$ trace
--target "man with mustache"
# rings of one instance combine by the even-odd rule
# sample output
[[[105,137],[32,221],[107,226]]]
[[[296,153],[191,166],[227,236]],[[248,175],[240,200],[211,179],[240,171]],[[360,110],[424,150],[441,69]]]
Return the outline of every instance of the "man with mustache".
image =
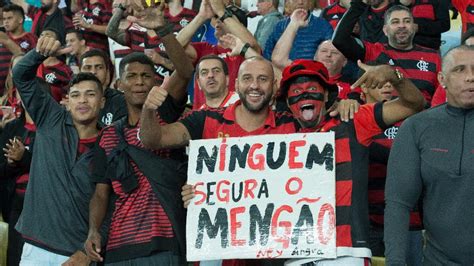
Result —
[[[417,30],[417,26],[414,21],[411,11],[406,7],[397,5],[390,8],[386,11],[383,30],[388,39],[388,44],[378,43],[372,43],[360,40],[351,36],[352,30],[354,26],[357,22],[363,10],[352,5],[344,17],[340,22],[333,39],[334,46],[346,56],[350,60],[355,61],[360,60],[365,63],[377,65],[380,64],[387,64],[396,67],[407,78],[411,80],[422,93],[429,104],[431,103],[431,99],[438,85],[437,75],[441,66],[441,60],[438,52],[435,50],[419,46],[413,43],[413,39]]]
[[[199,109],[225,107],[237,101],[239,96],[234,92],[229,92],[228,86],[229,82],[229,77],[227,64],[223,59],[216,55],[208,55],[203,57],[202,57],[196,66],[196,77],[199,87],[204,93],[206,101]]]

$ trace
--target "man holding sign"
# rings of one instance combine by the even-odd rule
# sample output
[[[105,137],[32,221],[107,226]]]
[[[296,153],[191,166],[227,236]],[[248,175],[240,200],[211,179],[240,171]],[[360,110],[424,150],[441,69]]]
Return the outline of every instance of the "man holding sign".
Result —
[[[371,253],[367,246],[368,224],[367,197],[367,147],[375,135],[380,133],[382,129],[422,109],[423,105],[423,97],[412,83],[400,76],[398,72],[387,66],[370,67],[360,63],[361,68],[367,71],[354,85],[362,85],[370,89],[376,89],[389,81],[394,85],[400,95],[398,100],[362,107],[352,123],[341,123],[335,119],[326,121],[326,112],[325,103],[337,94],[337,88],[329,82],[327,70],[321,63],[309,60],[297,60],[284,70],[282,82],[282,97],[287,98],[288,105],[303,126],[309,131],[336,131],[336,168],[336,199],[338,222],[336,243],[338,257],[344,257],[334,262],[363,265],[367,262],[365,258],[371,258]],[[142,115],[141,137],[144,144],[153,148],[187,145],[190,139],[197,139],[246,136],[266,134],[295,133],[300,126],[295,124],[293,118],[287,114],[280,115],[271,110],[269,106],[272,96],[270,82],[273,78],[273,71],[269,62],[259,58],[251,58],[242,63],[236,83],[236,88],[241,100],[227,109],[205,110],[195,112],[178,122],[162,127],[153,120],[155,110],[162,104],[167,95],[162,87],[152,91],[148,97]],[[191,186],[185,186],[183,194],[186,206],[194,194]],[[357,158],[357,161],[351,162],[351,158]],[[305,262],[314,261],[310,259]]]

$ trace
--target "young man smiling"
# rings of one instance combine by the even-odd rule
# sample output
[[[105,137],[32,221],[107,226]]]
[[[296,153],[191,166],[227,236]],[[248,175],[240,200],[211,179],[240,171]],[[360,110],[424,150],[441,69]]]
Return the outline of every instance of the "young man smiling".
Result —
[[[26,109],[37,127],[34,152],[30,172],[30,178],[25,197],[25,205],[16,228],[24,237],[26,242],[23,249],[21,264],[46,265],[68,263],[85,264],[89,262],[85,254],[81,251],[87,235],[88,202],[93,192],[93,185],[90,181],[90,165],[93,154],[93,146],[99,131],[97,124],[100,110],[105,103],[100,82],[94,75],[82,73],[76,76],[70,81],[69,100],[65,110],[49,95],[38,87],[38,82],[35,78],[37,67],[49,56],[58,56],[69,52],[68,48],[60,49],[60,43],[55,36],[46,34],[40,37],[35,51],[30,51],[14,68],[13,77]]]

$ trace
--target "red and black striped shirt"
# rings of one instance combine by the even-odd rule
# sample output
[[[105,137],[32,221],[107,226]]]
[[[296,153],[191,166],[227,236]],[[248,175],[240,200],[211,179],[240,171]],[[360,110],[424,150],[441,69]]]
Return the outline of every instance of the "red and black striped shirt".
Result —
[[[338,23],[341,19],[344,14],[347,10],[347,9],[339,4],[339,2],[336,2],[324,8],[320,16],[330,23],[334,31]]]
[[[3,44],[0,44],[0,95],[3,95],[5,85],[5,81],[8,74],[9,68],[11,63],[11,59],[13,55]],[[22,35],[22,36],[17,38],[13,37],[10,33],[6,33],[10,39],[14,41],[22,50],[25,54],[27,52],[36,46],[37,38],[34,34],[27,32]]]
[[[193,10],[185,8],[183,8],[181,12],[175,16],[171,15],[168,8],[164,10],[164,16],[166,20],[167,21],[172,24],[173,24],[173,32],[177,33],[191,22],[197,14],[197,12]]]
[[[399,50],[392,47],[387,44],[364,42],[365,50],[365,55],[364,62],[371,64],[387,64],[395,67],[404,74],[404,77],[410,79],[421,92],[429,104],[439,83],[437,77],[437,75],[441,68],[441,59],[438,51],[432,49],[414,45],[412,49],[408,50]]]
[[[136,30],[131,28],[133,24],[127,29],[125,40],[126,41],[125,45],[131,48],[131,50],[138,52],[142,52],[146,49],[153,49],[163,57],[167,57],[165,48],[158,35],[150,36],[147,31]],[[157,80],[162,80],[164,77],[172,75],[170,74],[173,72],[164,66],[160,65],[155,65],[155,72]]]
[[[292,115],[291,113],[283,112],[274,112],[273,110],[269,110],[269,114],[262,127],[250,132],[245,130],[236,122],[235,111],[236,107],[242,103],[239,101],[225,108],[212,108],[190,112],[179,121],[186,127],[192,139],[206,139],[230,137],[239,137],[269,134],[285,134],[298,132],[300,127],[298,122]]]
[[[343,256],[363,257],[370,258],[371,254],[368,238],[369,224],[368,201],[367,196],[368,187],[367,182],[369,159],[369,146],[373,141],[373,137],[381,133],[386,126],[383,121],[382,112],[383,103],[379,103],[374,105],[362,105],[352,122],[343,123],[338,119],[334,118],[325,123],[319,131],[322,132],[335,131],[336,155],[336,243],[338,257]]]
[[[51,88],[51,92],[54,99],[59,102],[67,93],[67,89],[69,82],[71,79],[73,74],[71,69],[63,62],[61,61],[55,65],[47,66],[43,64],[40,65],[37,72],[37,76],[43,79],[50,84]]]
[[[381,133],[374,137],[374,141],[370,146],[370,155],[368,187],[369,210],[370,220],[371,224],[376,227],[383,227],[384,221],[385,199],[384,195],[387,170],[388,157],[395,137],[402,122],[400,122],[386,129]],[[417,207],[410,214],[410,230],[421,230],[422,228],[421,217]]]
[[[90,3],[84,4],[84,8],[82,12],[83,19],[89,24],[105,26],[107,25],[112,15],[111,10],[105,4],[100,1],[91,4]],[[81,33],[82,33],[86,41],[88,46],[102,50],[108,53],[108,39],[106,35],[87,29],[81,29]]]
[[[138,185],[135,190],[129,193],[123,192],[122,185],[119,180],[111,180],[111,184],[114,192],[117,196],[115,203],[115,209],[109,231],[109,235],[107,245],[107,261],[111,262],[128,255],[127,249],[135,246],[152,245],[153,238],[174,238],[174,233],[170,221],[162,206],[158,200],[148,180],[133,161],[130,161],[133,170],[138,179]],[[113,125],[103,130],[99,145],[103,149],[108,156],[119,143],[119,138]],[[138,127],[126,127],[123,132],[125,139],[128,144],[143,148],[142,142],[138,139]],[[150,246],[150,250],[154,250]]]
[[[126,192],[118,176],[107,176],[108,168],[108,161],[112,151],[120,144],[121,138],[117,133],[115,125],[107,126],[101,133],[96,156],[94,161],[92,181],[96,183],[110,183],[116,196],[114,212],[109,230],[106,259],[107,263],[148,256],[152,253],[161,250],[169,250],[175,244],[174,240],[175,234],[168,216],[153,190],[148,179],[133,160],[129,160],[130,165],[137,180],[137,186],[131,191]],[[160,114],[158,118],[161,124],[170,123],[177,120],[184,107],[175,105],[169,96],[160,109]],[[126,116],[122,135],[128,145],[144,148],[139,138],[139,126],[128,126]],[[161,158],[171,158],[183,151],[177,150],[162,149],[162,150],[151,151]]]

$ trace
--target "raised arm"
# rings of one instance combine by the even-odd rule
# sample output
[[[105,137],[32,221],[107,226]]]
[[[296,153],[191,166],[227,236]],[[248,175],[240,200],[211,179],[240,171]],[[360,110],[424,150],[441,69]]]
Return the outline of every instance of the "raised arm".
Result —
[[[167,90],[164,88],[168,85],[165,83],[159,87],[157,86],[153,87],[148,96],[143,106],[141,117],[140,138],[144,146],[151,149],[157,149],[171,147],[177,148],[186,146],[191,138],[190,134],[186,127],[182,123],[178,122],[161,126],[157,118],[157,110],[165,101],[168,94]]]
[[[252,48],[259,53],[261,53],[261,49],[252,33],[233,16],[229,16],[221,21],[231,33],[239,38],[245,43],[249,43]],[[212,9],[218,18],[223,18],[225,12],[227,12],[224,6],[223,0],[209,0]]]
[[[359,0],[353,0],[350,7],[339,22],[337,26],[332,40],[333,44],[337,49],[343,53],[346,58],[355,62],[359,60],[363,61],[365,57],[365,48],[363,42],[359,39],[352,36],[352,32],[354,27],[362,14],[367,7],[368,6]]]
[[[295,38],[300,27],[307,27],[309,20],[307,19],[308,15],[308,11],[303,9],[296,9],[292,14],[289,24],[277,42],[273,50],[271,58],[274,65],[280,69],[284,69],[288,65],[293,61],[289,59],[290,52]]]
[[[48,56],[57,56],[71,52],[69,48],[60,49],[61,43],[57,40],[49,35],[44,35],[39,38],[36,48],[27,53],[16,65],[13,70],[13,81],[20,94],[23,103],[27,111],[30,115],[38,128],[42,126],[45,120],[52,118],[57,114],[63,111],[59,104],[44,90],[39,87],[46,85],[39,82],[36,77],[36,73],[39,66]]]
[[[425,103],[423,96],[416,86],[408,79],[404,78],[400,72],[394,68],[388,65],[370,66],[364,64],[358,61],[358,66],[366,72],[351,87],[361,87],[364,92],[370,90],[382,88],[385,83],[390,82],[398,92],[398,98],[384,103],[382,112],[385,125],[391,125],[408,117],[418,112],[422,111]]]
[[[212,18],[215,15],[208,0],[202,0],[199,11],[195,18],[179,32],[176,38],[181,45],[181,46],[185,47],[189,44],[197,30],[208,20]]]
[[[118,43],[122,45],[127,45],[126,42],[126,30],[123,30],[119,29],[120,22],[123,17],[124,17],[125,11],[117,6],[117,7],[113,9],[113,14],[106,28],[105,35],[106,35]]]
[[[164,17],[164,1],[158,6],[154,5],[150,7],[137,7],[138,9],[143,8],[142,12],[144,15],[139,18],[135,17],[129,17],[130,20],[149,30],[154,30],[161,39],[164,45],[169,58],[175,67],[175,71],[169,79],[167,88],[170,95],[177,103],[184,103],[187,94],[186,87],[190,79],[192,78],[194,69],[191,60],[186,55],[183,47],[178,42],[173,32],[173,25],[167,22]]]

